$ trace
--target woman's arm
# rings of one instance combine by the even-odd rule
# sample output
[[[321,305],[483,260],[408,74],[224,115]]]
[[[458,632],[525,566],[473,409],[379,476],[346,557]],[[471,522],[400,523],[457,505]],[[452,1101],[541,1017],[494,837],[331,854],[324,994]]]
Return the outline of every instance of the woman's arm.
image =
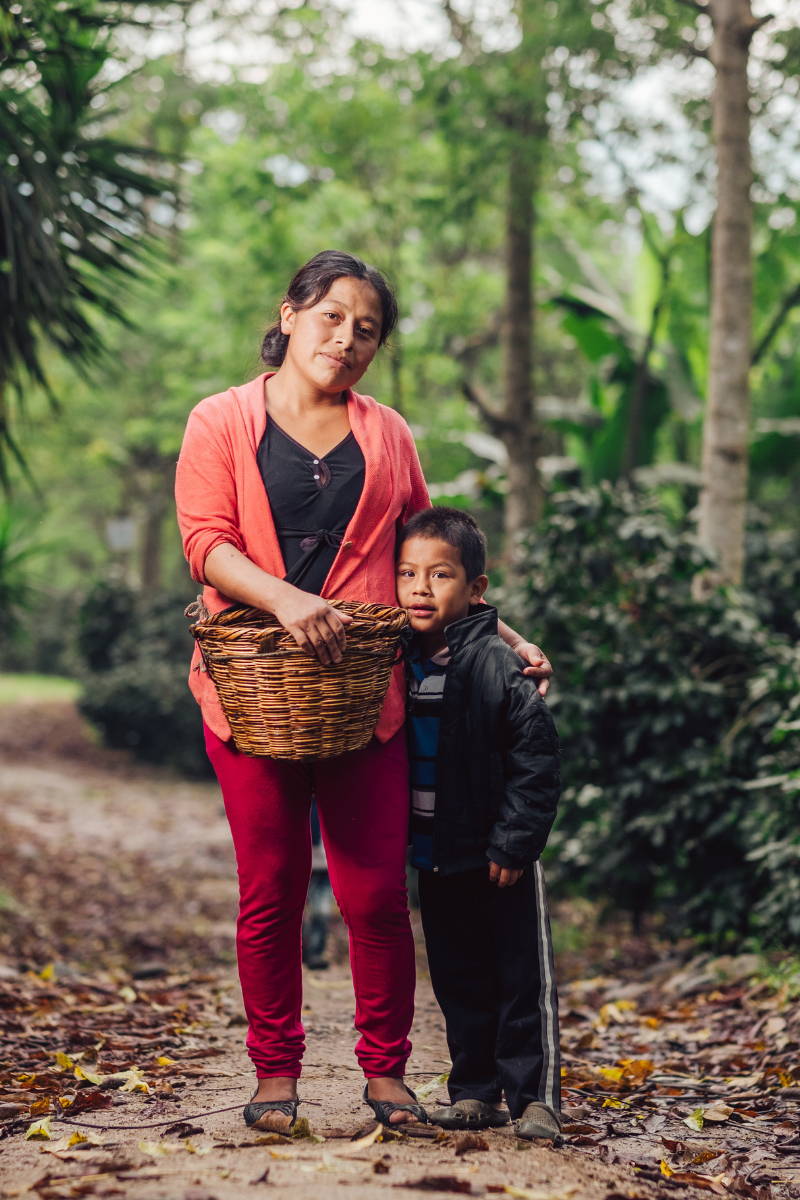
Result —
[[[233,454],[222,420],[205,401],[189,417],[177,466],[175,488],[178,519],[185,553],[193,578],[200,583],[208,583],[230,599],[273,613],[302,648],[325,664],[340,661],[345,641],[345,626],[351,622],[350,617],[333,609],[320,597],[308,594],[261,569],[244,554],[245,542],[239,525]]]
[[[521,635],[499,620],[498,625],[499,636],[507,643],[527,665],[523,671],[523,675],[535,677],[538,681],[538,690],[541,696],[545,697],[549,688],[553,669],[549,660],[542,650],[534,644],[529,642]]]
[[[321,597],[308,593],[262,570],[231,543],[219,543],[211,550],[205,559],[203,573],[208,582],[220,592],[234,600],[272,613],[303,650],[311,656],[316,656],[323,665],[340,662],[346,641],[346,625],[353,621],[350,616],[333,608]]]

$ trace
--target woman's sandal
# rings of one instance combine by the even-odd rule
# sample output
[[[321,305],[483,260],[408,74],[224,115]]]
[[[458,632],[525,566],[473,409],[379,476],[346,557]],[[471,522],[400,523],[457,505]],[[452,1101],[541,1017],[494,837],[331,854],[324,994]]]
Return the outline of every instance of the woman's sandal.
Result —
[[[391,1101],[381,1101],[372,1099],[368,1094],[368,1085],[366,1083],[363,1094],[363,1100],[372,1110],[377,1118],[379,1123],[388,1128],[396,1130],[404,1128],[409,1122],[391,1122],[390,1117],[397,1112],[407,1112],[413,1115],[421,1123],[428,1124],[428,1118],[427,1112],[417,1101],[416,1094],[404,1084],[405,1090],[415,1103],[409,1104],[401,1104]]]
[[[264,1132],[276,1132],[289,1134],[296,1121],[298,1105],[302,1102],[299,1098],[294,1099],[261,1101],[257,1102],[252,1100],[244,1107],[243,1113],[244,1121],[248,1127],[253,1127],[266,1113],[275,1112],[291,1118],[290,1124],[283,1129],[265,1129]]]

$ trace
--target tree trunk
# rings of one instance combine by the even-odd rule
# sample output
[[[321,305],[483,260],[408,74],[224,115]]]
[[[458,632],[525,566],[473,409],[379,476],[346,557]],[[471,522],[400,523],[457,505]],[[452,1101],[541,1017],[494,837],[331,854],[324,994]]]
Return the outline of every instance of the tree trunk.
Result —
[[[505,508],[506,554],[511,563],[516,558],[515,549],[520,539],[541,515],[543,497],[538,465],[540,434],[535,415],[535,399],[533,373],[534,321],[533,258],[534,244],[536,169],[535,151],[537,133],[529,110],[517,115],[515,137],[511,140],[508,182],[506,237],[505,241],[506,299],[502,342],[503,346],[504,400],[502,439],[508,455],[508,491]]]
[[[512,61],[513,90],[508,118],[508,181],[505,244],[506,297],[502,340],[504,389],[502,438],[508,455],[508,490],[505,508],[506,557],[512,568],[519,562],[518,545],[542,514],[543,492],[538,464],[541,447],[541,430],[536,416],[534,370],[535,322],[533,280],[537,190],[540,158],[547,131],[544,122],[544,93],[541,61],[546,40],[541,9],[536,0],[516,0],[521,39]]]
[[[147,592],[155,592],[162,587],[162,549],[164,520],[169,507],[170,497],[155,494],[146,501],[143,512],[140,539],[140,587]]]
[[[479,384],[465,377],[462,385],[465,395],[474,404],[492,434],[501,440],[507,453],[508,491],[504,511],[505,555],[512,570],[519,562],[518,543],[541,515],[543,496],[538,464],[542,438],[536,415],[534,373],[534,242],[539,162],[547,137],[545,92],[546,86],[542,63],[549,42],[547,20],[539,0],[512,0],[519,25],[520,41],[516,47],[501,54],[505,60],[504,86],[496,93],[491,110],[494,122],[503,132],[498,145],[505,164],[507,187],[504,245],[505,299],[501,330],[503,387],[501,402],[485,397]],[[448,0],[442,2],[454,36],[473,61],[484,59],[487,66],[497,59],[497,52],[484,53],[474,30]],[[473,352],[468,347],[462,357],[467,369]]]
[[[750,41],[757,25],[751,14],[750,0],[709,0],[714,33],[710,55],[716,71],[713,99],[713,131],[717,172],[716,203],[712,241],[710,363],[708,401],[704,426],[702,468],[703,481],[699,509],[699,538],[718,560],[718,569],[701,578],[698,590],[703,594],[719,583],[741,583],[743,568],[748,466],[749,386],[752,327],[752,226],[749,86],[747,73]]]

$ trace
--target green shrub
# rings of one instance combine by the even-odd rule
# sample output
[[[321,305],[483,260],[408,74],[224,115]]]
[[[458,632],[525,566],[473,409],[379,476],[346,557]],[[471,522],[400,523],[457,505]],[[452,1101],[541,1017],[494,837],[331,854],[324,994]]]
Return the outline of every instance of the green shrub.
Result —
[[[204,752],[199,709],[186,684],[193,643],[183,611],[187,599],[169,593],[146,597],[112,584],[98,583],[87,596],[80,611],[78,644],[85,665],[81,675],[84,690],[78,706],[100,731],[107,745],[130,750],[144,761],[170,765],[188,775],[209,775],[210,768]]]
[[[747,539],[745,584],[756,601],[759,614],[766,625],[796,641],[800,639],[800,535],[796,529],[769,530],[762,515],[752,520]]]
[[[692,599],[691,582],[707,561],[693,537],[676,527],[652,500],[604,484],[592,490],[560,493],[529,547],[525,583],[509,600],[558,668],[552,703],[563,742],[564,797],[553,843],[556,881],[629,908],[637,919],[644,913],[660,913],[669,929],[700,932],[719,942],[749,934],[787,944],[800,942],[800,840],[796,810],[800,780],[800,728],[796,706],[800,683],[800,659],[790,641],[763,623],[764,604],[745,592],[719,592],[703,603]]]

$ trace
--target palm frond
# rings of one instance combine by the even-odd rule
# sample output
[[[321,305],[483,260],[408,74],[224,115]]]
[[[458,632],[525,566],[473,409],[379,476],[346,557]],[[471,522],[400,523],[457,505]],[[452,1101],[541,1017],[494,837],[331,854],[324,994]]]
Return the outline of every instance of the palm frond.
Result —
[[[84,368],[103,352],[98,317],[125,320],[119,282],[138,274],[156,249],[148,234],[147,205],[166,188],[162,155],[124,142],[100,128],[93,100],[105,88],[99,76],[111,55],[111,36],[118,26],[128,21],[130,8],[117,0],[29,0],[22,12],[5,14],[0,22],[0,144],[7,148],[0,165],[0,388],[5,399],[0,416],[0,485],[7,481],[9,456],[19,458],[12,431],[24,399],[24,383],[32,380],[48,389],[42,359],[48,344]]]

